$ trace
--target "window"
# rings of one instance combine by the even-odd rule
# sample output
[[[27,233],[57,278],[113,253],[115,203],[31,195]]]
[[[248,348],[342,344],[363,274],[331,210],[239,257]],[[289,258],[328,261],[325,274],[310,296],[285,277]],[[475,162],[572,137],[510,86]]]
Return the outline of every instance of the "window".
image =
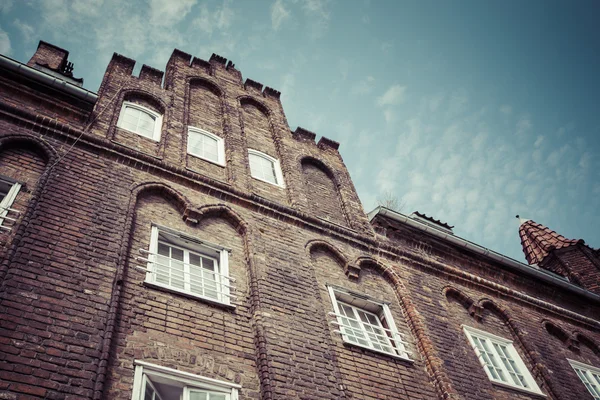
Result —
[[[223,139],[213,134],[198,128],[188,127],[188,153],[216,164],[223,166],[225,165],[224,144]]]
[[[588,390],[594,399],[595,400],[600,400],[600,368],[598,368],[585,364],[572,360],[568,360],[572,367],[573,367],[579,378]]]
[[[119,127],[135,133],[139,135],[156,141],[160,140],[162,120],[162,116],[156,112],[134,103],[128,102],[124,102],[121,111],[117,125]]]
[[[343,340],[347,343],[405,359],[409,359],[405,344],[393,321],[388,305],[382,302],[373,300],[364,295],[351,292],[341,288],[328,286],[329,292],[333,306],[336,319],[333,323],[340,328],[338,332],[342,335]]]
[[[146,270],[146,282],[153,285],[217,302],[226,304],[230,304],[230,298],[236,297],[230,293],[236,290],[230,283],[235,279],[228,277],[228,267],[229,249],[201,240],[183,234],[164,227],[153,226],[151,232],[150,251],[142,250],[143,254],[148,252],[149,258],[138,258],[148,263]]]
[[[282,187],[283,187],[283,178],[278,160],[260,152],[250,149],[249,150],[249,159],[251,174],[253,178]]]
[[[488,377],[493,383],[534,393],[541,394],[540,389],[521,359],[511,341],[468,326],[463,326],[464,331],[469,341],[481,363]]]
[[[238,391],[241,387],[240,385],[199,376],[189,373],[148,363],[143,361],[135,360],[135,369],[132,400],[238,400]]]
[[[21,188],[21,184],[15,181],[10,178],[0,176],[0,228],[3,230],[10,230],[10,228],[3,226],[4,220],[15,220],[7,216],[10,213],[19,213],[18,211],[11,208],[12,205],[18,193]]]

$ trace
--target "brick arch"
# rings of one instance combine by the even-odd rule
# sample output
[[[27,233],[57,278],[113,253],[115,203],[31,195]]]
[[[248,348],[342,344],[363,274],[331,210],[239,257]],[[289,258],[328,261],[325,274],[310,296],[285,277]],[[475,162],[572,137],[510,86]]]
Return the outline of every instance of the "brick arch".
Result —
[[[129,101],[133,99],[139,99],[147,103],[154,108],[163,115],[164,115],[168,107],[160,98],[149,92],[141,89],[122,89],[120,96],[120,101],[118,105],[118,109],[124,101]]]
[[[498,304],[492,300],[487,298],[479,299],[478,305],[492,312],[502,320],[508,328],[515,341],[521,349],[523,354],[528,360],[532,370],[531,372],[534,379],[536,379],[541,388],[546,388],[550,398],[555,399],[561,398],[556,394],[560,392],[554,385],[552,378],[548,369],[544,363],[539,353],[526,339],[521,329],[517,326],[510,310],[506,307]]]
[[[581,332],[579,331],[575,331],[574,333],[573,331],[573,336],[578,342],[587,347],[595,354],[600,357],[600,345],[590,338]]]
[[[222,218],[228,222],[240,235],[244,236],[248,233],[249,227],[246,221],[236,212],[229,206],[222,204],[216,204],[212,205],[206,205],[194,210],[186,210],[183,215],[191,218],[193,217],[199,221],[205,218],[214,217]]]
[[[223,97],[224,93],[223,89],[216,83],[203,77],[189,77],[188,82],[190,86],[196,85],[200,85],[205,87],[209,89],[214,94],[219,97]]]
[[[59,158],[57,151],[48,143],[33,136],[21,134],[7,134],[0,137],[0,152],[1,152],[8,148],[16,148],[21,146],[33,151],[37,154],[48,164],[53,165]]]
[[[324,250],[332,254],[340,266],[345,269],[348,264],[347,258],[343,255],[341,251],[337,249],[334,245],[322,240],[310,240],[305,246],[306,249],[311,256],[312,256],[315,251],[320,250]]]
[[[52,169],[60,159],[56,150],[49,144],[43,140],[29,135],[8,133],[0,137],[0,154],[10,150],[22,148],[33,152],[44,163],[44,167],[36,181],[35,187],[30,187],[30,196],[17,224],[15,229],[6,243],[6,251],[0,264],[0,292],[4,290],[3,286],[4,278],[14,261],[17,254],[17,250],[21,245],[27,227],[32,219],[38,204],[42,195],[43,189],[48,183]]]
[[[468,310],[475,304],[475,300],[470,297],[458,289],[451,286],[447,286],[442,289],[442,293],[448,301],[454,300],[461,305],[467,310]]]
[[[262,102],[258,100],[253,97],[245,95],[238,97],[238,100],[241,106],[248,105],[252,105],[255,107],[264,114],[265,117],[269,118],[269,121],[272,115],[272,111]]]
[[[188,84],[186,90],[184,117],[185,124],[206,130],[219,136],[223,136],[225,129],[225,123],[224,118],[225,112],[224,91],[216,84],[204,78],[198,77],[193,77],[188,80]],[[205,90],[211,94],[208,98],[202,97],[203,102],[193,96],[198,95],[198,91]],[[218,118],[207,118],[210,114],[218,116]]]
[[[116,262],[116,270],[111,293],[99,360],[94,381],[94,400],[100,400],[107,384],[107,376],[111,351],[115,344],[113,339],[115,335],[122,294],[122,284],[124,277],[127,272],[126,261],[129,255],[135,228],[135,214],[138,201],[143,196],[157,194],[165,199],[179,211],[184,219],[195,217],[200,221],[205,218],[214,217],[223,218],[239,232],[244,246],[244,256],[249,278],[249,297],[250,311],[253,315],[259,311],[261,301],[260,294],[257,290],[258,286],[257,272],[252,258],[253,250],[253,245],[248,234],[249,230],[248,224],[232,209],[221,204],[206,205],[194,210],[191,202],[180,192],[161,182],[144,182],[131,187],[131,193],[125,221],[123,225],[121,244]],[[267,399],[272,399],[270,356],[264,352],[262,347],[256,345],[256,362],[259,370],[264,372],[259,375],[260,384]],[[266,343],[266,329],[263,322],[260,318],[256,318],[254,329],[256,343]]]
[[[413,303],[408,290],[405,286],[403,281],[393,267],[371,257],[365,256],[357,258],[358,266],[371,265],[375,271],[388,280],[392,287],[399,302],[411,333],[415,340],[417,348],[425,360],[426,369],[433,382],[435,390],[439,398],[450,400],[460,400],[461,397],[453,386],[451,381],[442,366],[444,362],[437,351],[427,332],[423,319]]]
[[[330,168],[322,161],[310,156],[304,156],[299,159],[300,172],[302,171],[308,208],[313,211],[319,216],[339,224],[347,225],[348,221],[346,212],[339,188],[339,181],[331,168]]]
[[[542,321],[542,325],[547,332],[551,335],[555,337],[564,343],[565,343],[569,340],[570,336],[568,332],[567,332],[561,327],[547,320],[543,320],[545,321]]]
[[[132,195],[132,199],[134,199],[132,212],[135,207],[139,199],[143,196],[152,194],[156,194],[166,199],[170,204],[174,205],[181,214],[183,216],[186,210],[191,207],[190,201],[183,195],[174,189],[160,182],[148,182],[136,185],[131,189]]]

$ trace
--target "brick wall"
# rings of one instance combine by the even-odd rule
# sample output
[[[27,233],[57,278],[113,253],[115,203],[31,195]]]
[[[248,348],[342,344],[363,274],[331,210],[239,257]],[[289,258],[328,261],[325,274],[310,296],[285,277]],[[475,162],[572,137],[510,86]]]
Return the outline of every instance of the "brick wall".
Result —
[[[131,399],[135,359],[241,385],[240,399],[534,399],[540,397],[491,384],[461,328],[465,324],[510,340],[548,399],[591,399],[566,358],[600,367],[599,303],[519,274],[499,264],[391,221],[376,219],[377,235],[369,223],[334,141],[324,138],[315,143],[315,134],[299,128],[290,132],[277,92],[249,79],[243,84],[240,72],[216,55],[207,62],[175,50],[164,73],[144,66],[138,77],[130,76],[135,62],[116,54],[109,65],[92,115],[78,103],[55,102],[48,96],[3,75],[0,81],[0,173],[28,183],[16,204],[25,211],[3,244],[0,280],[0,399]],[[230,306],[148,285],[140,249],[149,249],[152,223],[231,249],[229,268],[237,289]],[[386,303],[410,353],[409,361],[345,343],[333,323],[328,283]],[[163,114],[160,142],[152,142],[115,127],[123,101],[134,101]],[[224,138],[226,163],[224,168],[186,155],[187,125],[198,126]],[[251,178],[248,165],[247,148],[255,148],[280,159],[286,186],[281,188]]]

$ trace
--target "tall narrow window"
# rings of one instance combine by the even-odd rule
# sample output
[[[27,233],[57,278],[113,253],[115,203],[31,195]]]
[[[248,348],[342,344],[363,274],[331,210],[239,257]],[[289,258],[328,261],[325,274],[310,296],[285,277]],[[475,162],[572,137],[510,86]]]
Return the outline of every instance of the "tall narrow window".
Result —
[[[403,358],[409,359],[405,344],[396,327],[387,304],[370,299],[366,296],[350,292],[340,288],[328,286],[328,290],[332,301],[336,319],[335,324],[339,326],[339,332],[345,342],[386,354]]]
[[[280,165],[278,160],[265,154],[249,148],[249,159],[251,174],[253,178],[278,186],[283,187],[283,177],[281,171]]]
[[[464,331],[488,377],[493,383],[539,394],[541,393],[540,389],[518,354],[511,341],[468,326],[463,326]]]
[[[225,166],[224,145],[223,139],[211,133],[201,129],[192,127],[188,127],[188,153],[216,164]]]
[[[145,252],[149,254],[149,258],[141,260],[148,261],[146,281],[153,285],[226,304],[230,304],[230,299],[235,288],[232,284],[233,278],[229,278],[229,250],[218,245],[188,236],[164,227],[153,226],[151,231],[150,250]]]
[[[577,375],[582,382],[595,400],[600,400],[600,368],[595,367],[572,360],[568,360],[571,365],[574,369]]]
[[[0,176],[0,227],[3,230],[10,230],[10,228],[5,227],[4,223],[6,219],[13,219],[7,215],[12,213],[15,214],[19,212],[11,208],[16,197],[18,193],[21,188],[21,184],[9,178]]]
[[[241,386],[233,383],[208,378],[177,370],[148,363],[143,361],[135,360],[135,369],[132,400],[238,400],[238,392]]]
[[[119,127],[135,133],[139,135],[156,141],[160,140],[162,120],[162,116],[156,112],[149,109],[138,104],[130,102],[124,102],[121,111],[117,125]]]

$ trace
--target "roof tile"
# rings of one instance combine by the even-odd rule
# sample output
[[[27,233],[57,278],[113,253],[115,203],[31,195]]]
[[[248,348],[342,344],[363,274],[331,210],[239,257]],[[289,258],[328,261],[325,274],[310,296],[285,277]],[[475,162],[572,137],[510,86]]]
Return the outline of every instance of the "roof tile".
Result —
[[[551,250],[558,249],[574,245],[582,241],[580,240],[568,239],[545,226],[528,219],[520,225],[519,230],[523,251],[529,264],[538,264],[548,255]]]

